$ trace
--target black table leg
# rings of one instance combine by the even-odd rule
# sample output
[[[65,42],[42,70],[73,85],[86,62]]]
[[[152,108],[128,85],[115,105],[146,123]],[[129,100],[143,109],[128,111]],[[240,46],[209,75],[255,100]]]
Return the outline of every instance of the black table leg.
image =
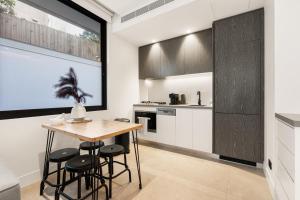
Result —
[[[132,137],[134,145],[135,156],[136,160],[137,168],[139,180],[139,188],[142,189],[141,173],[140,167],[140,163],[139,150],[138,137],[137,130],[133,131],[132,132]]]
[[[95,182],[96,178],[95,178],[96,176],[95,175],[96,171],[95,173],[96,168],[95,153],[95,142],[93,142],[92,145],[92,164],[91,162],[92,166],[92,171],[93,175],[90,177],[92,182],[92,200],[96,200],[95,193]]]
[[[94,200],[98,200],[99,194],[98,187],[99,189],[99,177],[101,180],[102,172],[101,165],[99,165],[99,169],[100,173],[99,176],[97,176],[98,166],[99,163],[98,158],[96,154],[96,144],[94,141],[92,144],[92,168],[93,174],[91,178],[92,182],[92,199]],[[98,152],[98,156],[100,156],[99,154]],[[100,157],[99,158],[100,160]],[[104,184],[105,186],[105,183]]]
[[[55,132],[50,130],[48,130],[46,146],[45,157],[44,163],[43,174],[42,180],[40,184],[40,195],[43,195],[43,193],[45,185],[45,179],[46,181],[48,177],[49,167],[49,157],[51,152],[54,136]]]

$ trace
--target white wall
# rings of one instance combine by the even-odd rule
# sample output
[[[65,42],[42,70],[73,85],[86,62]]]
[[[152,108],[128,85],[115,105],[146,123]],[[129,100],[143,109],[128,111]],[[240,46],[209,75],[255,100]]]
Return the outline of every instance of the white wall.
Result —
[[[299,58],[300,52],[300,28],[299,24],[300,14],[300,0],[289,0],[287,1],[275,1],[275,111],[281,113],[300,113],[300,62]]]
[[[274,169],[269,171],[268,163],[268,159],[272,160],[273,165],[273,169],[276,164],[276,160],[274,155],[275,149],[274,150],[275,132],[275,111],[274,76],[274,72],[275,68],[274,63],[274,0],[266,0],[265,3],[265,117],[265,148],[265,161],[264,165],[265,171],[269,181],[270,185],[274,186]]]
[[[43,161],[43,153],[45,148],[46,138],[46,130],[41,128],[41,123],[54,116],[45,116],[43,117],[37,117],[18,119],[4,120],[0,120],[0,158],[20,179],[23,186],[30,184],[40,179],[39,177],[41,164]],[[116,117],[127,117],[131,118],[132,114],[132,104],[137,103],[138,99],[138,48],[116,36],[111,34],[111,28],[109,25],[108,30],[109,43],[108,46],[108,65],[107,69],[108,89],[108,110],[88,113],[89,117],[94,118],[113,119]],[[66,136],[57,134],[52,148],[60,148],[60,147],[77,145],[78,141]]]
[[[273,188],[276,183],[275,171],[277,166],[276,157],[276,126],[274,117],[275,113],[300,113],[300,62],[299,58],[300,50],[300,29],[299,25],[300,13],[300,1],[298,0],[279,1],[271,0],[266,0],[265,3],[265,152],[266,162],[268,158],[272,159],[273,165],[273,169],[271,172],[265,165],[266,174],[273,192]]]
[[[140,95],[141,93],[140,99],[141,101],[145,100],[154,101],[162,101],[170,103],[169,95],[170,93],[185,94],[186,96],[186,100],[187,104],[198,104],[198,98],[197,91],[201,91],[201,98],[202,104],[207,105],[212,101],[212,88],[213,82],[212,77],[212,73],[201,73],[199,74],[195,74],[179,76],[169,77],[165,79],[157,80],[140,80]]]

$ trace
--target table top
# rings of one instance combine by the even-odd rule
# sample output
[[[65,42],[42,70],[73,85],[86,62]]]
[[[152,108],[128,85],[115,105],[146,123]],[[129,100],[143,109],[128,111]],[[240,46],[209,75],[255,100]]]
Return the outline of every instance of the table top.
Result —
[[[129,132],[135,130],[141,129],[143,126],[142,124],[138,124],[122,122],[106,120],[93,120],[92,122],[84,123],[69,123],[65,122],[64,124],[60,125],[51,125],[51,123],[44,123],[43,122],[42,127],[52,131],[63,133],[80,139],[84,141],[95,142],[101,140],[103,140],[109,138]]]

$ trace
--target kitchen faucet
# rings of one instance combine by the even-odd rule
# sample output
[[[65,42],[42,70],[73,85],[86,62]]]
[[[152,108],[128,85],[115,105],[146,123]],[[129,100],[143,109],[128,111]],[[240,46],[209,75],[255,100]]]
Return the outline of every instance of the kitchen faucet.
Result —
[[[201,92],[199,90],[197,93],[198,97],[199,95],[198,101],[198,105],[201,105]]]

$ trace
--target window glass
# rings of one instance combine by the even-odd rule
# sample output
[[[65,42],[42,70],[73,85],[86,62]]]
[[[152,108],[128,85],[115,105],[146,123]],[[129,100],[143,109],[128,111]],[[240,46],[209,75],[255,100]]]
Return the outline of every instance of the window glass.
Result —
[[[0,3],[0,111],[22,110],[71,107],[74,105],[74,99],[59,99],[55,97],[55,90],[54,85],[58,83],[60,77],[68,73],[70,68],[73,68],[78,78],[78,85],[83,91],[92,95],[92,98],[86,98],[86,106],[102,106],[103,97],[102,94],[103,89],[102,76],[100,32],[95,32],[71,22],[64,17],[54,16],[54,14],[17,0],[2,0]],[[79,15],[75,9],[71,13],[68,7],[68,12],[71,16],[75,14]],[[56,1],[46,1],[49,2],[58,2]]]

